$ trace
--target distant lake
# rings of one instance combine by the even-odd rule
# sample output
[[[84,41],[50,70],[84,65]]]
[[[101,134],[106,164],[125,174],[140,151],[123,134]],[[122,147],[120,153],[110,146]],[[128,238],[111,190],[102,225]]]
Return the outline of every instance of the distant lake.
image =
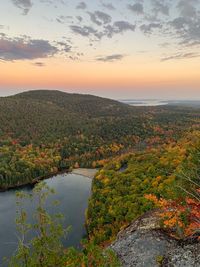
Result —
[[[160,106],[166,105],[170,104],[166,101],[156,100],[120,100],[120,102],[133,106],[139,107],[146,106]]]
[[[78,174],[68,173],[70,174],[66,174],[58,175],[44,181],[52,188],[57,192],[48,199],[46,207],[49,213],[55,212],[55,207],[52,207],[51,204],[54,200],[60,201],[60,205],[56,207],[56,213],[61,212],[65,217],[64,226],[72,226],[72,229],[65,240],[63,242],[66,247],[73,246],[78,247],[82,238],[86,235],[86,230],[84,225],[85,221],[85,211],[87,207],[88,203],[89,195],[90,197],[92,179],[85,176]],[[17,232],[15,227],[16,209],[16,199],[15,194],[19,189],[18,189],[0,193],[0,266],[2,266],[2,258],[6,256],[6,257],[10,257],[16,249],[17,236]],[[26,201],[26,207],[30,216],[33,213],[35,204],[30,201]],[[26,192],[32,192],[32,187],[28,186],[19,190]]]

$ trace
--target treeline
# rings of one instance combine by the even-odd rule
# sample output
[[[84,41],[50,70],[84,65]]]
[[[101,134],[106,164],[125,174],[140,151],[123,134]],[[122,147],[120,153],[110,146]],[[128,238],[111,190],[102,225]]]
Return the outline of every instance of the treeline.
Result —
[[[155,207],[151,199],[161,199],[161,203],[165,203],[169,199],[169,203],[173,203],[174,209],[178,203],[180,207],[178,211],[180,224],[179,222],[179,232],[188,232],[183,228],[187,229],[187,225],[194,225],[195,219],[193,222],[186,201],[188,196],[194,198],[190,202],[194,207],[193,213],[196,212],[196,216],[200,216],[199,212],[197,208],[200,204],[196,204],[194,197],[196,188],[200,187],[199,173],[200,145],[200,132],[196,131],[189,134],[177,142],[175,142],[155,148],[149,148],[142,152],[133,153],[116,158],[112,160],[101,169],[93,181],[92,194],[89,204],[87,215],[87,226],[89,238],[98,244],[105,244],[115,239],[118,232],[143,213]],[[176,225],[178,216],[175,214],[169,223]],[[162,213],[167,223],[166,215],[169,213]]]
[[[9,266],[65,266],[77,267],[88,266],[106,266],[119,267],[121,265],[114,253],[104,246],[116,238],[117,233],[144,212],[157,207],[161,210],[161,216],[164,226],[170,229],[170,233],[174,235],[174,228],[178,229],[178,234],[192,235],[196,234],[196,239],[200,234],[200,215],[199,211],[200,205],[200,182],[199,178],[200,172],[200,131],[193,131],[177,142],[173,142],[155,148],[149,147],[144,151],[126,154],[111,160],[98,172],[93,182],[92,193],[87,214],[87,227],[89,235],[89,240],[81,242],[83,250],[79,251],[74,248],[64,248],[61,241],[62,238],[66,238],[67,229],[63,229],[62,222],[63,216],[59,214],[48,214],[44,207],[47,197],[53,192],[47,185],[40,183],[34,188],[32,195],[18,192],[17,197],[17,220],[16,220],[19,238],[19,243],[16,251],[8,262]],[[26,198],[30,199],[35,198],[37,202],[34,215],[33,215],[36,220],[33,225],[28,223],[28,217],[23,204]],[[31,230],[37,231],[38,234],[31,240],[26,238]]]
[[[36,178],[53,174],[59,171],[76,167],[100,167],[106,159],[134,150],[141,150],[145,148],[175,141],[190,127],[199,127],[200,117],[199,110],[189,108],[169,107],[163,107],[135,108],[112,100],[86,95],[68,94],[56,91],[33,91],[6,98],[0,98],[0,189],[31,182]]]

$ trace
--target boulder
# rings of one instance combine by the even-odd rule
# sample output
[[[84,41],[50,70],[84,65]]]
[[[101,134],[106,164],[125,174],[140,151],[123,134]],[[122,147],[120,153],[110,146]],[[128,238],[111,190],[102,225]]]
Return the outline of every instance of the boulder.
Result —
[[[169,267],[200,267],[200,243],[195,239],[188,240],[184,241],[178,240],[169,236],[169,235],[160,228],[158,217],[156,211],[147,213],[136,220],[125,229],[120,232],[117,237],[116,241],[110,246],[115,252],[119,258],[121,262],[123,267],[154,267],[158,266]]]

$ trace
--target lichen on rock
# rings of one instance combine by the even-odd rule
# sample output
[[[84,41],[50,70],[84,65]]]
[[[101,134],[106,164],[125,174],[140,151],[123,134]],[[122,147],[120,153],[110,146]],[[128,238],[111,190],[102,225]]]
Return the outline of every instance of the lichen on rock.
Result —
[[[175,239],[171,237],[160,228],[158,221],[156,212],[149,212],[142,216],[131,224],[124,230],[119,233],[115,242],[110,247],[115,251],[124,267],[154,267],[158,266],[167,267],[200,267],[200,242],[193,240],[192,242],[184,241],[180,241]]]

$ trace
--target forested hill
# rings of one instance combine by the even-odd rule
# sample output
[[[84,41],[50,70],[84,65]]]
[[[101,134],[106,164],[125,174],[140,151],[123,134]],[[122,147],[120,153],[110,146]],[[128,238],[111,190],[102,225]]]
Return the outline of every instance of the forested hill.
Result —
[[[0,134],[9,134],[14,138],[18,138],[25,142],[35,141],[44,142],[50,139],[55,140],[55,138],[61,138],[67,135],[75,134],[79,130],[86,128],[95,132],[96,127],[93,127],[91,119],[98,127],[98,123],[101,123],[102,118],[107,119],[118,116],[123,116],[132,113],[132,108],[129,106],[116,101],[89,95],[71,94],[58,91],[50,91],[41,90],[37,91],[32,91],[26,92],[9,97],[0,98],[0,115],[1,121],[0,130]]]
[[[30,182],[35,178],[41,177],[55,173],[61,170],[76,166],[87,167],[98,167],[102,165],[102,160],[106,160],[114,155],[137,149],[140,150],[148,146],[154,146],[175,141],[187,130],[192,128],[199,127],[200,117],[199,109],[172,106],[154,107],[134,107],[112,100],[89,95],[71,94],[58,91],[49,91],[42,90],[27,92],[8,97],[4,97],[0,98],[0,188],[5,188]]]
[[[59,91],[39,90],[35,91],[31,91],[18,94],[10,98],[29,100],[33,100],[38,102],[43,103],[54,105],[59,108],[66,110],[67,112],[76,113],[83,115],[99,116],[102,115],[115,115],[122,112],[128,111],[131,109],[129,106],[113,100],[96,96],[83,94],[72,94]]]
[[[164,127],[173,129],[173,124],[180,125],[183,121],[188,123],[192,117],[194,120],[194,111],[186,108],[168,107],[147,108],[139,107],[134,107],[112,100],[91,95],[71,94],[59,91],[39,90],[21,93],[13,96],[0,98],[0,136],[10,137],[16,139],[22,144],[39,143],[44,143],[66,137],[73,136],[77,134],[90,135],[105,139],[110,141],[116,139],[121,143],[120,139],[128,135],[142,135],[151,134],[152,126],[163,124]]]

